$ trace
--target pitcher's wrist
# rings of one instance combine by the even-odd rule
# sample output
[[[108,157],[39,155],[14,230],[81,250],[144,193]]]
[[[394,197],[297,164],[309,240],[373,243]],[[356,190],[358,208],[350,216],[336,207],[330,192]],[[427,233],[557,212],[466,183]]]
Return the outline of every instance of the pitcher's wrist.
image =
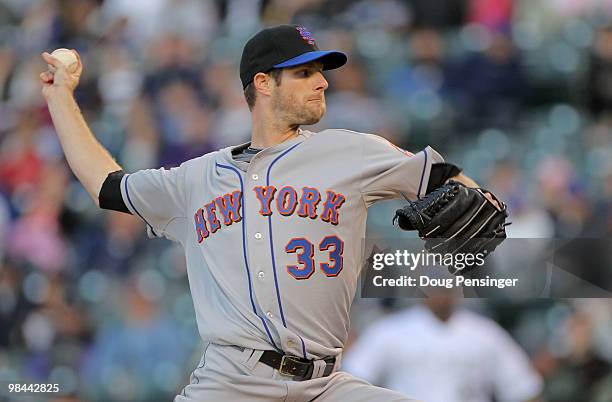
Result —
[[[59,87],[55,88],[48,93],[45,97],[48,103],[59,101],[65,101],[69,99],[73,99],[73,95],[74,91],[66,87]]]

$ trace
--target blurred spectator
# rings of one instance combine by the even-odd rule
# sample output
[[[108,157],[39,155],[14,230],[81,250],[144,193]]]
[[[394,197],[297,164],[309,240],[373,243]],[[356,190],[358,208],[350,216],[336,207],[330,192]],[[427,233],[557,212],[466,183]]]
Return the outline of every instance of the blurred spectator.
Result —
[[[409,63],[394,65],[394,69],[389,71],[384,77],[385,79],[381,92],[389,96],[397,97],[398,100],[407,98],[416,92],[423,91],[438,93],[441,88],[444,81],[445,58],[444,49],[445,45],[440,32],[432,29],[420,29],[412,32],[409,37],[410,53],[410,58]]]
[[[132,102],[129,108],[128,120],[126,125],[125,140],[120,156],[123,165],[127,171],[134,171],[150,167],[155,166],[160,145],[160,139],[159,128],[156,124],[150,102],[145,98],[135,98]]]
[[[142,236],[142,228],[140,222],[136,217],[126,214],[109,214],[103,231],[97,230],[89,227],[88,232],[91,237],[88,241],[81,240],[84,234],[80,232],[74,235],[75,240],[81,242],[80,248],[89,250],[88,254],[84,257],[85,263],[89,265],[91,269],[98,269],[108,272],[112,272],[125,276],[129,275],[130,269],[136,262],[138,254],[146,253],[149,245],[145,241]]]
[[[244,100],[244,96],[241,86],[236,80],[236,74],[238,67],[225,61],[220,61],[219,63],[207,67],[203,78],[204,84],[209,90],[209,95],[213,103],[216,107],[216,111],[211,132],[215,135],[217,145],[221,147],[247,142],[250,136],[251,124],[251,116]]]
[[[129,106],[131,101],[139,95],[143,79],[141,72],[138,71],[136,63],[129,53],[129,49],[123,46],[112,46],[101,47],[100,52],[102,57],[101,64],[100,75],[98,79],[98,89],[102,101],[107,112],[123,120],[129,112]]]
[[[183,81],[175,81],[163,87],[158,95],[158,102],[155,112],[163,143],[160,149],[159,160],[162,166],[176,166],[184,161],[207,153],[215,149],[209,138],[210,112],[204,105],[194,90]]]
[[[62,209],[64,193],[62,189],[66,186],[67,172],[65,164],[47,166],[41,176],[40,184],[33,189],[29,204],[23,205],[22,214],[15,224],[9,236],[9,254],[11,258],[26,262],[46,271],[57,271],[65,268],[67,261],[67,251],[65,242],[61,231],[59,219]]]
[[[333,74],[333,92],[326,97],[328,111],[322,123],[330,127],[346,127],[352,130],[363,132],[377,132],[386,126],[387,118],[386,113],[377,100],[370,95],[367,86],[367,73],[364,66],[356,59],[354,63],[343,66],[343,71]]]
[[[116,305],[123,309],[117,320],[106,320],[97,336],[87,357],[84,376],[85,386],[92,399],[100,400],[117,399],[142,400],[156,400],[161,392],[173,392],[183,371],[175,362],[185,360],[189,352],[177,338],[177,324],[160,309],[159,298],[161,290],[152,278],[142,274],[128,281],[124,286]]]
[[[603,192],[601,199],[597,201],[592,211],[588,226],[593,228],[589,234],[593,236],[601,236],[599,237],[609,236],[612,231],[612,168],[608,168],[604,173],[602,182]]]
[[[97,9],[99,5],[99,0],[79,0],[75,1],[61,0],[57,0],[57,14],[51,30],[51,36],[50,43],[56,45],[62,45],[63,47],[78,48],[85,46],[85,44],[94,38],[95,33],[91,30],[90,19]]]
[[[445,85],[445,90],[456,109],[459,116],[458,123],[469,129],[474,128],[499,127],[513,127],[516,122],[521,100],[527,89],[519,52],[515,47],[508,32],[497,30],[483,30],[481,40],[485,41],[485,49],[481,52],[472,52],[450,64]]]
[[[340,17],[340,21],[350,26],[358,25],[366,29],[384,29],[384,31],[405,31],[410,26],[411,20],[411,9],[403,1],[395,0],[364,0],[354,2],[344,11]]]
[[[553,237],[555,229],[553,221],[547,211],[538,205],[533,199],[529,199],[529,194],[525,192],[525,183],[526,179],[521,173],[518,167],[514,164],[510,162],[501,162],[493,170],[487,180],[488,188],[508,205],[508,210],[512,217],[512,224],[506,228],[508,237],[516,238],[531,239],[535,238],[546,239]]]
[[[0,191],[0,267],[4,261],[5,254],[8,235],[8,231],[11,223],[10,218],[10,214],[9,203]]]
[[[479,24],[493,30],[509,29],[513,14],[513,0],[470,0],[467,20],[471,23]]]
[[[612,113],[612,27],[607,27],[598,31],[596,36],[590,59],[587,90],[589,106],[590,110],[597,115],[604,113]]]
[[[410,6],[413,17],[413,23],[415,27],[436,28],[446,29],[460,26],[465,20],[467,0],[405,0]]]
[[[293,23],[298,15],[303,13],[307,14],[315,10],[320,9],[325,0],[268,0],[263,2],[263,11],[262,20],[265,21],[266,25],[276,25],[286,23],[291,20]]]
[[[127,2],[119,0],[107,0],[102,2],[103,5],[101,11],[113,27],[119,22],[126,27],[125,38],[132,40],[133,45],[139,48],[145,46],[147,42],[157,36],[172,33],[185,37],[198,38],[198,42],[203,46],[214,38],[215,32],[218,28],[219,18],[219,11],[217,6],[221,1],[171,0],[159,0],[133,1]]]
[[[40,129],[41,121],[40,113],[35,109],[26,109],[18,113],[16,125],[4,138],[0,146],[0,187],[4,189],[7,193],[12,195],[16,193],[21,194],[25,192],[32,192],[35,186],[39,184],[44,167],[44,163],[37,149],[38,131]]]
[[[80,345],[90,343],[91,327],[80,305],[71,300],[71,293],[66,276],[56,274],[44,275],[31,271],[24,279],[24,300],[19,303],[23,321],[19,332],[12,333],[12,342],[22,343],[25,350],[23,357],[23,378],[41,381],[54,378],[61,381],[63,385],[63,392],[70,393],[77,389],[77,373],[76,369],[84,356],[84,351]]]
[[[553,343],[550,347],[543,350],[536,356],[535,363],[538,369],[546,377],[546,394],[551,401],[566,402],[581,400],[590,401],[602,401],[609,400],[612,377],[612,364],[601,356],[594,343],[594,334],[595,324],[592,319],[592,313],[578,310],[567,318],[560,332],[556,337],[557,345]]]
[[[194,47],[194,43],[174,34],[159,35],[154,42],[148,47],[151,66],[148,66],[149,73],[145,78],[143,91],[148,96],[154,99],[158,96],[160,91],[166,86],[171,84],[176,81],[183,82],[194,90],[198,96],[205,96],[199,79],[196,55]]]
[[[10,83],[13,75],[16,62],[15,57],[15,49],[5,45],[0,45],[0,101],[5,102],[8,100]],[[6,120],[4,123],[0,123],[0,130],[5,129]],[[0,113],[2,116],[6,116],[1,108],[0,109]]]
[[[513,402],[538,400],[542,387],[542,381],[530,364],[525,352],[494,321],[458,307],[456,297],[447,291],[440,291],[429,296],[424,303],[384,318],[360,336],[343,358],[343,369],[374,384],[393,389],[420,400],[431,402],[475,402],[496,401]]]
[[[6,351],[10,347],[15,348],[20,345],[17,334],[19,327],[13,324],[16,322],[21,322],[22,318],[23,300],[20,293],[20,286],[23,279],[17,269],[7,262],[3,261],[0,265],[0,330],[0,351]],[[7,363],[2,363],[2,358],[0,358],[0,367]]]
[[[525,184],[527,180],[517,166],[509,160],[498,164],[490,174],[486,181],[487,188],[507,203],[512,224],[505,228],[509,240],[491,256],[492,267],[488,268],[501,277],[510,276],[519,280],[520,286],[512,290],[512,296],[522,298],[545,297],[550,295],[549,273],[544,259],[551,259],[550,252],[554,244],[555,224],[549,212],[541,206],[525,192]]]
[[[581,184],[576,178],[576,173],[574,168],[568,160],[562,157],[549,157],[541,161],[538,167],[537,175],[542,205],[546,208],[555,222],[555,237],[566,238],[576,236],[583,230],[585,222],[588,216],[588,205]]]

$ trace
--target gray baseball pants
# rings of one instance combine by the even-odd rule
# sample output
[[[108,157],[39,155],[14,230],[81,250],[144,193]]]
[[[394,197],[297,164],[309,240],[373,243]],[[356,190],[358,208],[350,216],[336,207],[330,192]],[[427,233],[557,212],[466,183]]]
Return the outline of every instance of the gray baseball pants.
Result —
[[[372,385],[345,372],[337,371],[328,376],[304,381],[293,381],[291,377],[280,374],[278,370],[258,361],[263,351],[213,344],[208,344],[198,366],[191,375],[190,382],[173,401],[176,402],[220,402],[224,401],[239,402],[299,402],[306,401],[329,402],[333,401],[370,402],[416,402],[402,394]]]

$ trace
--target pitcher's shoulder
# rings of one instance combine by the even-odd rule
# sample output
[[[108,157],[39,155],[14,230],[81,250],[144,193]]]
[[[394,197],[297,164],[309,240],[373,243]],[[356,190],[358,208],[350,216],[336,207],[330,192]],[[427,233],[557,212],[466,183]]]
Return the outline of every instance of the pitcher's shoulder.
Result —
[[[331,129],[326,129],[319,132],[306,132],[309,138],[319,141],[324,141],[328,143],[333,143],[335,142],[344,145],[344,146],[354,144],[361,144],[364,140],[364,139],[373,134],[363,133],[351,130],[338,128],[329,128]]]
[[[203,155],[184,161],[180,166],[181,168],[189,170],[194,169],[201,169],[202,167],[215,162],[222,159],[223,155],[223,149],[221,150],[212,151]]]

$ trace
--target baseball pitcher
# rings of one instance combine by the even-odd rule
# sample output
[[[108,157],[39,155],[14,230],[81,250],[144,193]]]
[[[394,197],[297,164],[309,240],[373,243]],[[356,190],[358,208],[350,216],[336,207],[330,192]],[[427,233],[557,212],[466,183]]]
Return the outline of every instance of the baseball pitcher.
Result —
[[[206,347],[188,385],[176,396],[175,401],[409,401],[408,397],[373,385],[338,370],[349,327],[349,309],[357,286],[368,207],[379,200],[401,197],[414,201],[398,217],[403,228],[425,231],[418,223],[452,226],[456,220],[463,222],[457,230],[470,226],[455,213],[452,220],[440,223],[435,220],[449,207],[469,210],[470,222],[481,222],[477,212],[456,205],[462,198],[458,186],[489,206],[503,216],[505,207],[488,194],[474,189],[478,186],[430,147],[413,154],[399,148],[379,136],[335,128],[317,133],[300,128],[320,121],[326,111],[325,92],[328,87],[323,71],[341,67],[348,59],[342,52],[319,50],[312,33],[300,26],[282,25],[261,30],[245,44],[240,65],[240,77],[252,116],[252,141],[197,157],[171,169],[148,169],[127,174],[95,138],[83,118],[72,95],[82,71],[81,62],[72,74],[48,53],[43,53],[43,59],[57,70],[40,74],[42,89],[69,166],[99,207],[136,215],[145,222],[149,237],[163,237],[179,243],[184,249],[198,328]],[[470,236],[484,237],[491,234],[472,231]],[[447,185],[453,179],[448,191],[432,191]],[[439,230],[448,238],[451,230]]]

